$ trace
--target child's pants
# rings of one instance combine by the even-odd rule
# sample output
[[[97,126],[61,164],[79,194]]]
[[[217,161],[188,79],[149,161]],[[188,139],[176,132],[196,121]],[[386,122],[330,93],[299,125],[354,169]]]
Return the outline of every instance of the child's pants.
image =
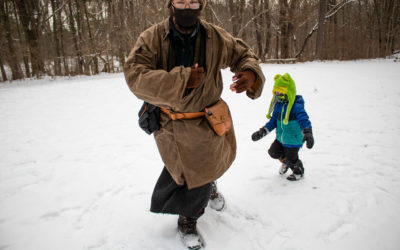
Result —
[[[298,153],[300,148],[291,148],[285,147],[277,140],[275,140],[271,145],[268,151],[269,154],[272,158],[277,159],[281,159],[285,158],[288,164],[293,166],[298,160]]]

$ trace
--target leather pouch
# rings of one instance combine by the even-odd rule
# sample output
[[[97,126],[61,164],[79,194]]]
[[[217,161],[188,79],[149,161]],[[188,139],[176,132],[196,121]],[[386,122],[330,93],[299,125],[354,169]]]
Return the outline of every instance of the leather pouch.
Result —
[[[231,130],[232,126],[232,121],[230,113],[229,108],[226,102],[221,99],[218,102],[212,106],[205,109],[205,115],[209,123],[210,124],[217,135],[222,136],[226,134]]]

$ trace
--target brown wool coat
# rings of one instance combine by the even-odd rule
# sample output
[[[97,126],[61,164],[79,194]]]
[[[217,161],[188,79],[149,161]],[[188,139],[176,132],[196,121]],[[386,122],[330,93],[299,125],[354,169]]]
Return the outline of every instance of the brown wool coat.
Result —
[[[197,112],[217,102],[221,96],[223,84],[220,70],[229,67],[234,73],[249,69],[256,73],[257,80],[252,89],[247,91],[247,95],[253,99],[260,97],[264,83],[264,76],[258,64],[258,60],[255,55],[242,40],[234,38],[223,29],[202,20],[201,24],[206,32],[206,51],[205,76],[200,86],[195,89],[185,96],[186,85],[191,71],[190,67],[177,66],[167,73],[168,54],[170,41],[169,36],[169,20],[167,19],[162,22],[151,27],[142,33],[138,39],[128,58],[124,67],[125,78],[130,89],[138,98],[157,106],[166,108],[178,112]],[[166,114],[161,113],[161,129],[154,134],[155,139],[162,159],[167,169],[177,184],[182,185],[186,182],[189,189],[199,187],[217,179],[230,167],[236,155],[236,141],[233,128],[226,136],[217,136],[204,117],[188,120],[170,120]]]

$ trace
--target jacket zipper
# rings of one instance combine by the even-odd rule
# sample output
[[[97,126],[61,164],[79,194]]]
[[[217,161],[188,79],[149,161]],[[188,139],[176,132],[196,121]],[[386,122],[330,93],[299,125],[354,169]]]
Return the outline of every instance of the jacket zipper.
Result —
[[[283,124],[283,118],[284,108],[285,104],[283,102],[282,108],[280,122],[281,120],[281,130],[282,128],[281,140],[282,144],[284,144],[283,137],[284,133]]]

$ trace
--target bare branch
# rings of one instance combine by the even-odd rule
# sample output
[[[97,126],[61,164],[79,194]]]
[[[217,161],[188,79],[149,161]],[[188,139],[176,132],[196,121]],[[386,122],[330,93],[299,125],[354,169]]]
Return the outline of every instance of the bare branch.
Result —
[[[268,8],[267,10],[261,12],[256,15],[247,22],[239,31],[238,36],[241,37],[243,33],[245,28],[252,22],[257,18],[262,15],[268,12],[269,12]]]
[[[330,10],[328,12],[325,17],[325,21],[334,15],[343,7],[348,4],[352,2],[354,2],[357,0],[343,0],[342,2],[336,5]],[[314,32],[318,30],[318,22],[316,22],[312,29],[307,35],[300,50],[295,56],[295,58],[297,58],[301,55],[304,50],[307,43],[309,39],[313,34]]]
[[[62,10],[66,4],[66,2],[62,2],[64,3],[60,6],[62,7],[60,7],[53,12],[52,15],[49,16],[45,19],[44,19],[42,23],[45,23],[50,19],[58,12]]]
[[[221,26],[223,26],[223,24],[216,14],[214,10],[210,4],[206,6],[206,7],[210,8],[214,16]]]

